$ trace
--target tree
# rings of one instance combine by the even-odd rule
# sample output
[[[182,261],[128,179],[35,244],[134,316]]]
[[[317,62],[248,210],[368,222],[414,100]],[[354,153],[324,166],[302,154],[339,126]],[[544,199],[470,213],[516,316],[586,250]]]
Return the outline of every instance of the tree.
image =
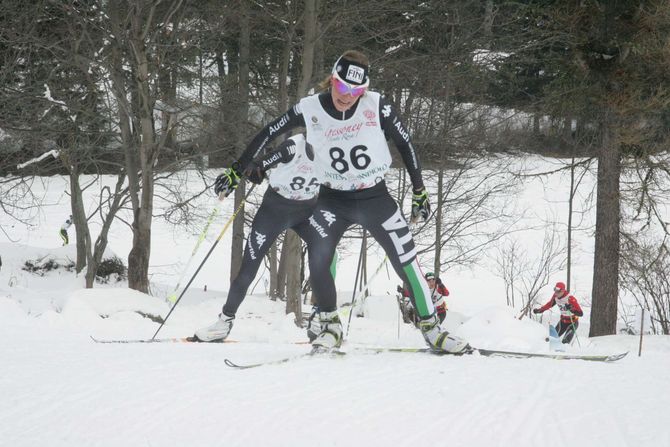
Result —
[[[521,66],[534,68],[537,88],[527,93],[522,83],[516,91],[532,99],[532,108],[550,116],[577,119],[578,127],[595,135],[594,151],[598,161],[594,268],[590,336],[616,333],[620,247],[620,234],[623,226],[621,207],[620,182],[624,160],[631,155],[630,148],[639,147],[647,149],[660,138],[667,141],[666,132],[660,124],[658,104],[668,104],[668,94],[657,86],[667,83],[667,51],[663,51],[666,33],[657,31],[668,29],[668,5],[664,2],[648,4],[637,1],[568,1],[518,5],[524,12],[517,24],[517,44],[509,48],[515,52],[515,57],[504,61],[506,68],[501,73],[518,72]],[[503,91],[514,92],[512,88]]]
[[[166,142],[169,131],[160,136],[156,132],[153,113],[158,94],[154,87],[155,76],[165,53],[174,49],[173,40],[175,33],[171,31],[178,23],[174,16],[181,8],[181,0],[173,0],[161,8],[154,2],[143,0],[135,2],[111,2],[106,4],[110,30],[109,56],[104,63],[111,76],[111,88],[118,107],[118,119],[125,156],[125,166],[128,177],[128,185],[133,212],[133,221],[131,227],[133,234],[133,245],[128,257],[128,275],[129,287],[144,292],[149,290],[148,274],[151,242],[151,226],[154,196],[154,172],[158,157]],[[170,129],[174,123],[170,122],[165,128]],[[123,67],[130,67],[128,72]]]

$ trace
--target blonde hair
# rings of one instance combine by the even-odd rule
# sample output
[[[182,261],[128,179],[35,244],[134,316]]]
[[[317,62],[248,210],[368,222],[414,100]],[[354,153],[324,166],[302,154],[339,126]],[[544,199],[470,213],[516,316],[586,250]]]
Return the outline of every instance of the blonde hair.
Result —
[[[369,67],[369,60],[367,56],[363,53],[359,51],[355,50],[346,50],[337,60],[341,58],[345,58],[350,60]],[[325,91],[329,89],[331,84],[332,70],[322,81],[317,84],[317,91]]]

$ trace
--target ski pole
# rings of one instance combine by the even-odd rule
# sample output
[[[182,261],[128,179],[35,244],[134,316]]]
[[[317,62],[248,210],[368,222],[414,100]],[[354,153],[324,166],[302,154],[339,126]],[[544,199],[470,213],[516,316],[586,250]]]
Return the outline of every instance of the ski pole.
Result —
[[[581,343],[579,341],[577,333],[577,330],[574,324],[574,320],[573,322],[571,318],[571,324],[574,334],[575,339],[577,342],[579,347],[581,347]]]
[[[210,214],[206,222],[205,226],[203,230],[200,234],[198,238],[195,246],[192,251],[191,255],[184,269],[183,270],[179,279],[171,294],[166,298],[169,303],[174,304],[177,298],[177,293],[183,280],[186,273],[200,246],[206,237],[210,226],[218,214],[220,210],[220,206],[221,202],[219,201]]]
[[[362,298],[370,286],[375,277],[380,273],[383,267],[386,263],[388,259],[388,256],[385,257],[364,286],[357,294],[352,301],[351,308],[352,313],[357,299],[362,299]],[[348,336],[349,329],[351,320],[351,314],[350,312],[349,321],[347,327],[346,336]],[[343,341],[345,337],[344,336]]]
[[[348,319],[347,328],[347,336],[348,334],[348,330],[351,320],[352,314],[354,309],[354,305],[356,297],[356,287],[358,286],[359,276],[361,270],[362,260],[365,249],[365,229],[361,245],[361,250],[359,256],[356,273],[352,295],[352,300]]]
[[[237,215],[242,209],[248,198],[256,185],[253,184],[238,207],[228,220],[217,238],[210,249],[205,256],[187,284],[186,285],[172,307],[159,327],[151,338],[152,341],[161,329],[182,298],[213,251]]]

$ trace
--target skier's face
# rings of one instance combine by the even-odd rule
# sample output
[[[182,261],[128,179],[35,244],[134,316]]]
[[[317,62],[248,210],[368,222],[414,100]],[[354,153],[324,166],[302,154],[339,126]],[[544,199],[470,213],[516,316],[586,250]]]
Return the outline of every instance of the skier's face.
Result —
[[[358,87],[350,85],[338,79],[334,75],[331,79],[331,96],[336,109],[340,112],[345,112],[351,108],[365,91],[365,87]]]

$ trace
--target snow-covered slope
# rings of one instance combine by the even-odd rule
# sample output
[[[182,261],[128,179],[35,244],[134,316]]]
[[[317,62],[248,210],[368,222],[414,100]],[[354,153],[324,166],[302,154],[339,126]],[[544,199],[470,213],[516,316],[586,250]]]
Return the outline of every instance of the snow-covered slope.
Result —
[[[231,337],[240,343],[212,344],[96,344],[89,338],[151,338],[171,308],[162,298],[176,285],[198,235],[193,228],[173,227],[156,218],[152,234],[152,297],[127,289],[124,282],[96,286],[94,290],[83,290],[84,279],[61,267],[41,276],[22,270],[25,262],[52,258],[65,266],[76,258],[73,246],[61,247],[57,231],[69,212],[64,179],[55,177],[44,183],[46,205],[33,228],[11,228],[2,215],[0,222],[17,243],[0,242],[0,446],[22,447],[45,446],[390,446],[582,446],[633,447],[670,446],[670,428],[666,422],[670,399],[666,377],[670,361],[670,336],[645,336],[642,357],[637,356],[639,338],[623,335],[588,339],[588,306],[571,351],[595,353],[631,352],[616,364],[532,359],[487,358],[482,356],[438,357],[421,353],[363,353],[352,349],[361,346],[423,347],[423,339],[416,329],[401,322],[394,295],[397,279],[385,273],[376,278],[364,307],[366,318],[353,317],[344,349],[351,352],[342,358],[308,358],[246,370],[232,369],[224,364],[226,358],[241,364],[282,358],[307,351],[305,330],[295,327],[293,315],[284,315],[285,303],[268,300],[262,279],[241,306]],[[443,272],[450,291],[449,313],[444,326],[477,347],[546,352],[547,325],[558,320],[557,312],[546,313],[542,323],[517,318],[518,310],[507,309],[501,282],[482,265],[474,272]],[[157,336],[182,337],[215,320],[226,297],[230,240],[227,234]],[[337,283],[340,304],[350,300],[358,250],[350,248],[343,252]],[[580,301],[590,289],[589,238],[579,234],[579,261],[574,282]],[[110,252],[125,260],[130,246],[131,234],[124,225],[115,223],[110,234]],[[232,211],[224,208],[204,246],[212,242]],[[525,203],[541,204],[543,188],[532,188]],[[560,181],[545,185],[554,198],[559,196]],[[203,216],[213,205],[203,199]],[[382,258],[371,252],[370,266]],[[524,233],[525,240],[537,242],[537,238]],[[547,288],[540,299],[548,299],[551,292]],[[533,211],[541,221],[544,213]]]
[[[248,370],[234,370],[223,364],[226,357],[238,363],[252,363],[305,352],[310,347],[292,342],[306,340],[305,333],[293,324],[293,315],[284,315],[284,303],[271,301],[261,294],[247,297],[231,336],[241,343],[219,344],[95,344],[88,335],[104,338],[151,337],[159,325],[143,315],[165,315],[169,308],[163,300],[118,287],[83,290],[71,287],[76,281],[62,271],[24,280],[34,284],[35,293],[7,285],[7,263],[1,272],[0,321],[0,396],[0,446],[117,446],[121,445],[200,446],[416,445],[420,443],[455,446],[651,446],[670,445],[665,411],[670,403],[665,377],[670,360],[670,338],[647,336],[642,357],[636,357],[638,339],[629,335],[590,340],[580,333],[582,348],[590,352],[635,351],[614,364],[538,359],[487,358],[476,355],[461,357],[437,357],[429,354],[397,353],[371,354],[353,352],[343,358],[310,358]],[[464,304],[445,322],[458,334],[480,347],[546,350],[546,327],[526,319],[519,321],[506,309],[492,307],[470,313]],[[416,330],[400,321],[394,296],[374,294],[366,303],[368,318],[353,318],[346,346],[423,346],[422,338]],[[209,290],[183,299],[158,336],[184,336],[214,320],[226,294]],[[57,306],[49,309],[33,295],[48,294]],[[40,306],[40,312],[30,311],[32,301]]]

